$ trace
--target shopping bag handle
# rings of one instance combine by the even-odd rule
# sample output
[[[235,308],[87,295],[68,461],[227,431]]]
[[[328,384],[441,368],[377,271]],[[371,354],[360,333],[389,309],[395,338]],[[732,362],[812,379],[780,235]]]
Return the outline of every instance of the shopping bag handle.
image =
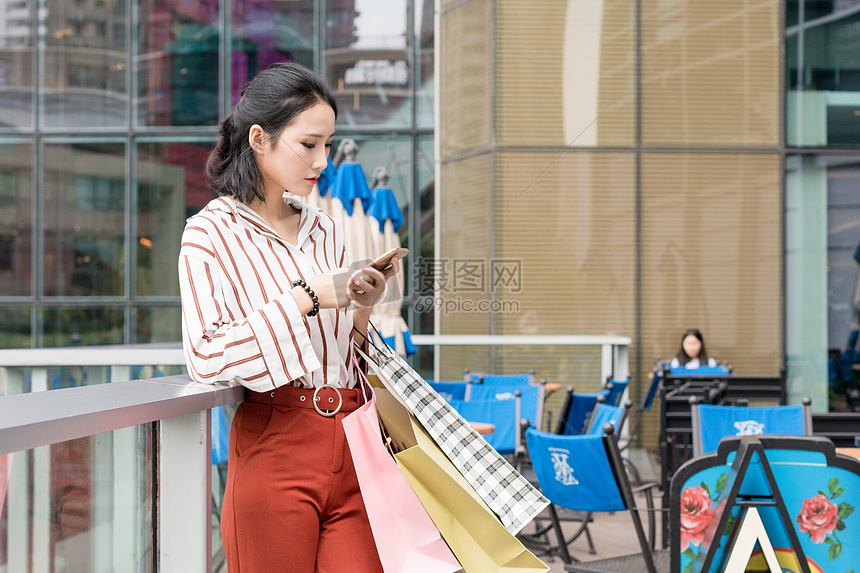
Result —
[[[374,391],[362,369],[361,369],[354,352],[352,358],[355,367],[358,373],[358,380],[365,398],[365,402],[369,402],[368,391],[373,395]],[[397,453],[393,439],[390,435],[382,419],[378,419],[382,441],[387,450],[392,457]],[[356,344],[355,347],[356,351],[360,353],[365,360],[371,360]]]
[[[372,336],[369,332],[364,333],[359,330],[353,325],[353,329],[358,333],[381,355],[391,355],[389,354],[395,351],[387,344],[379,331],[369,319],[368,324],[376,336]],[[375,343],[374,338],[376,338],[381,344],[382,348]],[[360,348],[357,343],[354,342],[356,348]]]
[[[365,374],[361,368],[356,357],[355,351],[352,355],[353,364],[357,373],[358,384],[361,388],[363,395],[365,403],[369,401],[368,390],[372,396],[373,391]]]

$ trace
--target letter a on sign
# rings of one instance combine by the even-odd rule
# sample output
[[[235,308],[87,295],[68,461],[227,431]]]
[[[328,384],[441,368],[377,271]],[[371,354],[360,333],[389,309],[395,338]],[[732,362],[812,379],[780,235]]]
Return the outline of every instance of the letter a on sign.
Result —
[[[779,564],[759,513],[755,507],[748,507],[739,516],[740,525],[736,525],[737,529],[733,536],[734,542],[727,549],[729,554],[724,573],[743,573],[746,569],[757,541],[760,545],[770,573],[781,573],[782,569]]]

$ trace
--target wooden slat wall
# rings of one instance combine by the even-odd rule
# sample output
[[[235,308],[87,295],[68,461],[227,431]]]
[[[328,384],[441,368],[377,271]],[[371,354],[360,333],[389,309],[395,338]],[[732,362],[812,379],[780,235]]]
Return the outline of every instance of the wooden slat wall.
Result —
[[[509,309],[496,315],[496,332],[513,334],[630,334],[635,328],[635,203],[634,199],[635,171],[634,155],[628,152],[606,153],[569,150],[559,157],[557,151],[537,152],[498,152],[496,163],[496,258],[522,262],[522,290],[517,293],[497,288],[497,298],[517,302],[518,310]],[[520,369],[535,368],[539,377],[584,391],[595,391],[600,385],[600,351],[597,347],[506,348],[499,351],[495,366],[501,372],[509,363]]]
[[[780,25],[778,0],[722,0],[718,2],[642,0],[642,143],[651,146],[708,146],[776,147],[780,144],[782,86],[780,82]]]
[[[439,32],[441,40],[441,58],[446,71],[439,77],[441,92],[441,123],[440,127],[441,153],[443,159],[449,155],[489,145],[491,117],[490,94],[491,83],[490,24],[490,0],[471,0],[442,14],[442,28]]]
[[[475,157],[444,164],[442,171],[442,195],[439,210],[443,214],[440,240],[441,250],[436,256],[438,264],[444,264],[450,273],[457,260],[490,260],[491,252],[489,227],[491,219],[490,196],[490,153],[485,153]],[[461,347],[441,347],[441,374],[442,379],[461,379],[464,367],[479,371],[487,362],[489,354],[487,348]],[[440,334],[488,334],[490,330],[490,315],[486,313],[461,313],[441,312],[439,316]],[[487,293],[465,290],[454,286],[454,276],[448,275],[446,284],[440,284],[442,299],[454,301],[458,299],[476,302],[487,297]]]
[[[585,334],[630,333],[634,327],[635,231],[635,171],[634,154],[627,152],[606,153],[569,150],[560,156],[555,152],[498,152],[496,166],[496,257],[522,261],[523,277],[522,292],[509,294],[520,303],[520,313],[508,312],[497,316],[497,326],[501,331],[539,334]],[[508,295],[501,290],[500,297]]]
[[[646,153],[642,159],[642,334],[641,341],[643,378],[659,359],[670,359],[678,349],[683,332],[688,328],[698,328],[703,332],[709,354],[718,360],[729,362],[738,374],[776,376],[782,362],[782,250],[780,160],[778,154],[718,154]],[[658,408],[645,417],[643,436],[647,445],[654,446],[659,428]]]
[[[603,146],[630,145],[634,144],[635,110],[635,66],[634,0],[628,0],[542,0],[539,5],[519,0],[496,0],[496,35],[496,105],[496,143],[500,145],[598,145]],[[574,68],[573,60],[597,59],[591,63],[597,67],[596,77],[565,77]],[[589,37],[578,29],[570,29],[587,11],[599,24]],[[582,107],[591,103],[592,90],[597,92],[595,106],[585,111]],[[577,120],[565,127],[565,113],[575,114]]]
[[[685,327],[702,328],[713,356],[730,362],[738,373],[775,375],[782,362],[782,167],[779,153],[782,121],[779,0],[707,2],[641,0],[641,141],[636,142],[636,0],[546,0],[539,5],[521,0],[471,0],[443,13],[442,108],[440,132],[443,160],[439,214],[443,224],[442,257],[479,256],[523,260],[523,287],[521,293],[494,292],[495,299],[518,302],[519,309],[489,315],[442,316],[443,333],[599,334],[618,333],[634,337],[631,368],[641,350],[643,383],[656,359],[672,357]],[[444,350],[444,376],[460,378],[463,368],[501,372],[535,368],[540,376],[587,390],[598,385],[599,360],[586,352],[525,348]],[[602,116],[569,150],[571,127],[563,123],[572,108],[581,119],[589,101]],[[570,57],[598,59],[598,71],[582,87],[564,79]],[[600,33],[578,47],[567,12],[597,20]],[[651,413],[642,431],[646,445],[656,445],[656,415]],[[456,154],[486,146],[489,153],[467,161],[452,161]],[[637,245],[641,253],[641,284],[635,283]],[[495,25],[495,54],[488,53],[489,33]],[[637,191],[642,230],[637,244]],[[487,115],[493,86],[495,117]]]
[[[779,156],[775,154],[719,154],[647,153],[642,157],[642,275],[643,359],[648,367],[659,357],[674,356],[685,328],[699,328],[705,335],[709,353],[716,358],[728,361],[739,374],[776,374],[781,363],[782,243]]]
[[[512,261],[522,270],[520,285],[499,286],[491,293],[489,282],[483,292],[449,292],[446,297],[474,300],[497,300],[515,305],[495,314],[495,332],[501,334],[630,334],[634,328],[635,245],[634,154],[569,151],[559,158],[557,152],[499,152],[496,156],[496,207],[490,207],[489,172],[489,155],[447,164],[443,167],[443,259],[484,259],[488,272],[494,260]],[[459,376],[464,367],[479,371],[508,372],[512,369],[536,369],[539,376],[587,391],[600,386],[599,350],[594,348],[515,349],[502,347],[493,356],[488,352],[476,355],[473,349],[445,349],[444,377]],[[442,315],[442,333],[489,333],[490,313],[461,313]],[[495,255],[490,252],[490,227],[496,230]],[[458,351],[469,357],[467,362],[455,362]]]

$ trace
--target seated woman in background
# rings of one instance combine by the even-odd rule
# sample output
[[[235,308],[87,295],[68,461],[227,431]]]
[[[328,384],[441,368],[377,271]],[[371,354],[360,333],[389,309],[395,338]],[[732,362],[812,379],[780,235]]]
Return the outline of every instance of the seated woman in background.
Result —
[[[675,358],[673,358],[670,364],[670,368],[684,367],[690,369],[697,368],[702,365],[706,365],[712,367],[717,366],[717,362],[708,356],[702,333],[697,329],[688,329],[684,334],[682,338],[680,347]]]

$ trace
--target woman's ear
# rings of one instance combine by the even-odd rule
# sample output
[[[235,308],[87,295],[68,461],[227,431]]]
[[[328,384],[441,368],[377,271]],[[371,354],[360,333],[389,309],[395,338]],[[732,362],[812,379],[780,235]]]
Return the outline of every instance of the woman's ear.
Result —
[[[263,150],[263,148],[265,137],[265,132],[259,124],[254,124],[249,131],[249,144],[252,149],[259,152]]]

